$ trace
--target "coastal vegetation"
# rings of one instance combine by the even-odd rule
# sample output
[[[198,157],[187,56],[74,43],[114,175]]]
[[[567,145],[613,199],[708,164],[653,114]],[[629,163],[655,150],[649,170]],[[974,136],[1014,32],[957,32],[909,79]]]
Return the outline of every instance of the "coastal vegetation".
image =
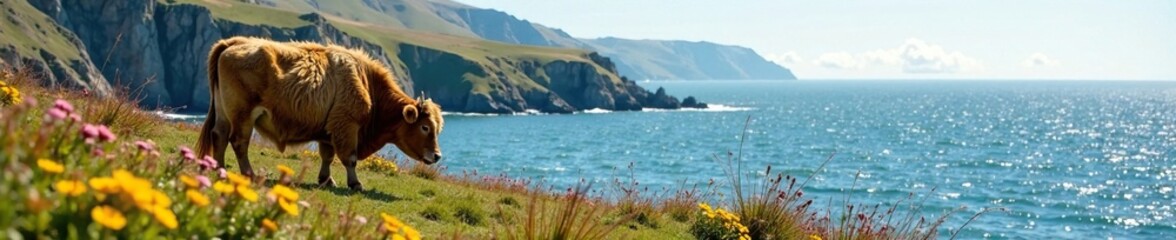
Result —
[[[134,108],[136,96],[129,93],[99,96],[69,89],[41,87],[34,74],[10,69],[0,73],[4,86],[2,99],[15,99],[0,105],[0,185],[0,202],[0,231],[13,238],[185,238],[190,237],[253,238],[317,236],[328,238],[372,238],[415,239],[422,238],[575,239],[625,238],[640,239],[922,239],[950,236],[939,232],[945,213],[936,218],[923,217],[916,200],[902,199],[886,207],[857,203],[847,194],[845,202],[820,206],[802,193],[807,179],[772,173],[770,166],[761,177],[746,178],[739,154],[731,153],[714,159],[726,162],[729,179],[704,186],[684,186],[676,191],[660,192],[639,188],[636,178],[616,179],[611,185],[601,186],[588,182],[566,189],[554,189],[540,182],[474,172],[448,173],[437,167],[380,155],[360,162],[361,175],[372,186],[366,191],[353,191],[339,187],[319,187],[308,180],[319,158],[308,149],[289,149],[285,153],[264,145],[250,153],[258,173],[256,179],[236,175],[236,169],[196,155],[189,149],[197,135],[196,125],[164,121],[158,114]],[[112,111],[121,117],[108,117]]]

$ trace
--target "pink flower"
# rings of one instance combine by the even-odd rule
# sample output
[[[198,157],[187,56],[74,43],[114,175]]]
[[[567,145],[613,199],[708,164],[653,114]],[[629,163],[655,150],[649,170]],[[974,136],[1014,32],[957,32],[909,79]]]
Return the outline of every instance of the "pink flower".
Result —
[[[225,169],[221,168],[220,170],[219,168],[219,177],[223,179],[227,178],[227,171]]]
[[[54,121],[66,119],[69,115],[70,114],[65,111],[57,108],[52,108],[54,109],[49,109],[46,114],[47,120]]]
[[[194,152],[189,148],[185,146],[180,147],[180,152],[184,159],[188,161],[192,161],[196,160],[196,156]]]
[[[81,120],[81,116],[77,114],[70,114],[69,117],[72,122],[80,122]]]
[[[98,138],[99,136],[99,140],[106,142],[113,141],[117,139],[117,137],[107,126],[103,125],[100,125],[97,127],[99,132]]]
[[[57,99],[54,104],[54,109],[58,109],[68,114],[68,113],[72,113],[74,110],[73,106],[67,101],[61,99]]]
[[[215,159],[208,155],[206,155],[202,160],[198,162],[202,169],[214,169],[218,168],[218,163]]]
[[[105,152],[102,149],[98,148],[94,148],[92,152],[93,157],[94,156],[101,157],[105,156]]]
[[[149,152],[155,150],[155,148],[154,144],[148,141],[135,141],[135,143],[134,143],[140,151],[145,151]]]
[[[367,222],[367,218],[362,216],[356,216],[355,218],[356,222],[357,222],[361,225],[366,224]]]
[[[93,144],[98,137],[99,135],[99,130],[97,126],[90,124],[86,123],[88,124],[84,124],[81,130],[81,133],[87,144]]]
[[[210,179],[203,175],[198,175],[194,178],[200,183],[201,188],[210,187],[212,184],[210,180]]]

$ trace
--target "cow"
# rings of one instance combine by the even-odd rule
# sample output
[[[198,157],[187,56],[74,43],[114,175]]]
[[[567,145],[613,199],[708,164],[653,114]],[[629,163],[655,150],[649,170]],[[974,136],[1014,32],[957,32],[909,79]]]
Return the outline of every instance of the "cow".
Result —
[[[355,169],[358,161],[367,158],[389,143],[394,144],[407,156],[429,165],[441,161],[442,155],[437,139],[444,125],[440,107],[429,99],[411,97],[400,88],[389,70],[363,52],[339,46],[302,42],[277,42],[260,38],[234,37],[218,41],[212,46],[208,59],[209,88],[211,97],[210,106],[199,136],[197,153],[202,157],[209,154],[223,166],[226,146],[231,143],[242,175],[253,176],[253,170],[248,157],[248,150],[254,129],[283,152],[288,145],[316,142],[322,162],[317,181],[321,186],[335,186],[328,167],[337,156],[346,168],[348,187],[354,190],[363,190]]]

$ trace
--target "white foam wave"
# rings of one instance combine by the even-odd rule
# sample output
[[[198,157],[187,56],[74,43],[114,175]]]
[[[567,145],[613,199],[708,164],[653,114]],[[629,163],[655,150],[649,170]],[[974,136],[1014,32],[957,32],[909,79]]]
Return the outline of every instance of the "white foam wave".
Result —
[[[207,116],[202,114],[198,115],[181,114],[173,113],[168,113],[161,111],[155,111],[154,113],[162,117],[167,120],[196,120],[203,119]]]
[[[708,104],[707,108],[691,108],[669,109],[648,108],[644,108],[640,111],[647,112],[730,112],[749,111],[754,110],[754,108],[748,107],[742,107],[732,106],[717,104]]]
[[[517,112],[508,114],[486,113],[474,113],[452,112],[442,112],[442,116],[454,116],[477,117],[483,117],[506,116],[516,116],[539,115],[545,115],[548,113],[544,113],[536,109],[526,109],[522,112]]]
[[[614,111],[598,108],[592,108],[594,109],[590,109],[579,112],[577,113],[595,114],[610,113]]]

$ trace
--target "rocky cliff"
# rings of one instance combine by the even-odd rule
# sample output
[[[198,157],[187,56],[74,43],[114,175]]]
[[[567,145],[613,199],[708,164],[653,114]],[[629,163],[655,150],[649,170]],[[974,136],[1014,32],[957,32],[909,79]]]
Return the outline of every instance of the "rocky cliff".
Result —
[[[111,87],[87,52],[81,49],[86,49],[85,44],[72,32],[54,23],[53,18],[39,11],[27,1],[0,1],[0,9],[4,17],[0,21],[0,41],[0,67],[9,67],[28,70],[34,73],[39,73],[45,81],[45,85],[72,88],[88,88],[99,94],[107,94],[111,92]],[[57,4],[46,8],[60,8]]]
[[[594,108],[632,110],[644,107],[678,108],[677,100],[661,91],[652,93],[619,76],[611,60],[597,54],[582,51],[497,44],[475,39],[378,28],[337,19],[317,13],[298,14],[242,3],[234,7],[202,2],[178,4],[141,0],[30,0],[32,4],[70,32],[77,32],[78,49],[91,56],[103,56],[105,63],[100,75],[119,86],[142,87],[146,107],[169,106],[185,111],[202,112],[208,107],[209,92],[207,88],[206,55],[213,42],[228,36],[259,36],[281,41],[295,40],[337,44],[361,49],[391,68],[407,93],[422,93],[433,98],[448,111],[491,113],[519,112],[533,109],[545,112],[562,113]],[[264,18],[253,18],[259,14],[265,14]]]

